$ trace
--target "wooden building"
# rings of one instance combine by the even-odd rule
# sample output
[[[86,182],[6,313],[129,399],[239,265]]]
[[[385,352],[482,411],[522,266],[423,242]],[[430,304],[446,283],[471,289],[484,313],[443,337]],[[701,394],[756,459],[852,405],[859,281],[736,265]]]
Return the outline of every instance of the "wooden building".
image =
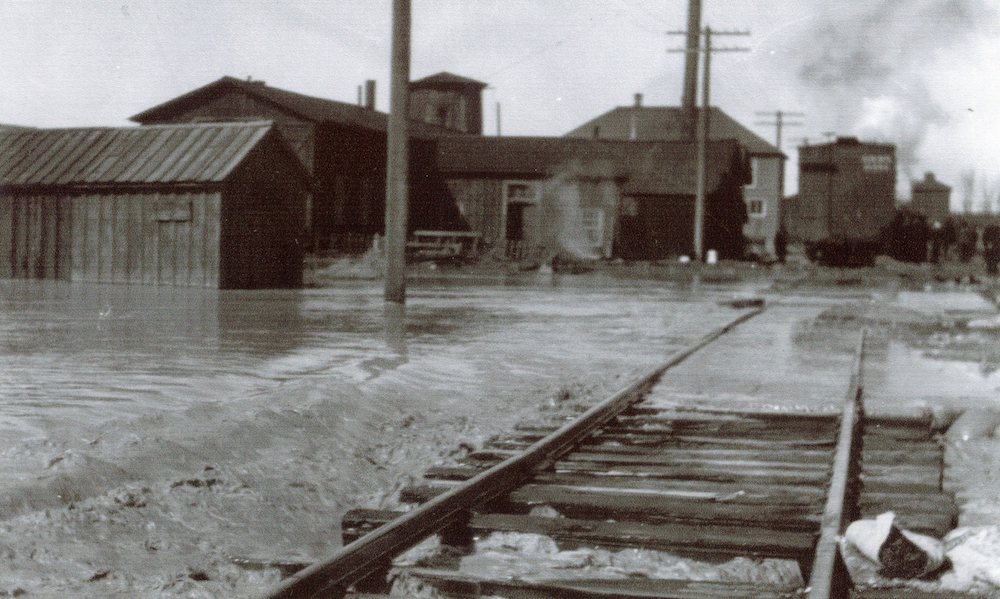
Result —
[[[308,189],[308,173],[271,122],[114,128],[40,129],[9,132],[0,136],[0,277],[56,279],[108,283],[234,288],[298,287],[302,285],[304,197]]]
[[[420,182],[433,182],[462,217],[464,225],[480,235],[483,249],[501,257],[515,258],[551,255],[563,251],[580,256],[634,259],[660,259],[692,253],[696,164],[694,147],[691,143],[598,141],[587,139],[533,137],[467,137],[438,138],[434,173]],[[741,228],[747,216],[741,190],[749,174],[747,157],[737,141],[710,142],[705,227],[705,247],[718,250],[724,257],[740,257],[743,246]]]
[[[787,202],[785,223],[790,240],[802,242],[810,258],[830,265],[867,265],[882,248],[884,233],[896,215],[896,167],[895,146],[891,144],[864,142],[854,137],[838,137],[834,142],[800,146],[798,151],[799,161],[799,193]]]
[[[744,187],[743,196],[748,217],[743,230],[752,250],[759,254],[774,254],[774,239],[781,224],[781,207],[783,196],[784,165],[787,157],[776,147],[748,129],[717,107],[712,107],[709,116],[709,140],[735,140],[744,146],[750,158],[750,178]],[[617,107],[568,132],[567,137],[643,141],[692,141],[694,134],[693,119],[700,111],[691,112],[680,107],[658,106],[646,106],[642,104],[641,95],[637,95],[634,105]]]
[[[950,199],[951,187],[937,180],[933,173],[928,172],[922,181],[913,181],[912,186],[912,193],[911,206],[914,211],[925,216],[930,224],[937,223],[944,224],[951,214],[950,205]]]
[[[414,98],[410,114],[410,231],[467,231],[480,236],[481,249],[515,257],[553,247],[556,242],[572,245],[579,254],[657,259],[690,252],[693,233],[694,147],[690,142],[647,141],[635,144],[620,141],[562,138],[485,137],[476,134],[482,131],[481,82],[448,73],[441,73],[410,83]],[[289,139],[311,174],[310,250],[365,251],[373,236],[384,231],[384,209],[387,115],[367,107],[308,96],[254,82],[226,77],[131,117],[142,124],[270,118]],[[705,234],[706,247],[735,258],[743,248],[742,228],[747,220],[742,188],[752,171],[739,139],[712,142],[708,206]],[[552,239],[556,219],[574,230],[573,241]]]
[[[483,132],[482,90],[488,87],[486,83],[446,72],[442,72],[409,83],[409,115],[411,120],[439,126],[459,132],[479,135]]]
[[[297,93],[267,85],[262,81],[222,78],[135,115],[130,119],[144,125],[172,123],[272,120],[304,163],[311,177],[306,226],[310,233],[309,249],[317,251],[337,250],[364,251],[374,235],[383,232],[385,181],[387,114],[374,110],[373,85],[369,85],[369,100],[366,107]],[[413,120],[409,129],[415,146],[438,136],[458,132],[435,125]]]

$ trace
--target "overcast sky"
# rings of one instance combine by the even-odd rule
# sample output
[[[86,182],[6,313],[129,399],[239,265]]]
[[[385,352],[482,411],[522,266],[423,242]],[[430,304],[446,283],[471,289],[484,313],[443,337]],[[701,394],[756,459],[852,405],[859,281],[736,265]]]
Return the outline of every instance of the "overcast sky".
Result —
[[[898,143],[902,180],[932,170],[954,187],[953,206],[960,206],[959,172],[974,168],[982,181],[1000,181],[1000,70],[1000,1],[980,0],[704,0],[704,23],[714,28],[751,30],[751,37],[717,38],[719,44],[749,47],[751,52],[719,54],[712,59],[712,102],[772,142],[775,128],[754,123],[769,120],[755,113],[778,110],[804,112],[803,127],[787,128],[783,148],[790,156],[789,171],[797,170],[796,146],[805,138],[818,143],[830,132]],[[259,78],[276,87],[355,103],[358,85],[370,78],[378,80],[378,108],[388,107],[390,0],[0,0],[0,123],[40,126],[126,125],[129,116],[225,75]],[[687,0],[413,0],[412,77],[416,78],[446,70],[490,83],[484,95],[486,133],[495,133],[495,104],[501,103],[504,135],[560,135],[615,106],[631,104],[634,92],[644,93],[646,104],[677,105],[681,96],[683,55],[666,52],[683,44],[683,37],[665,34],[686,25]]]

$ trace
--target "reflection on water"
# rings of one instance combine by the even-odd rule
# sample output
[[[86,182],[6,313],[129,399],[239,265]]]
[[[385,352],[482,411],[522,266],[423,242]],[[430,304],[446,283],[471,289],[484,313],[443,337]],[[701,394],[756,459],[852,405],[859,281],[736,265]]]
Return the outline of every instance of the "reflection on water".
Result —
[[[866,400],[873,408],[883,405],[892,407],[897,410],[942,407],[964,408],[993,406],[1000,407],[1000,373],[990,366],[990,360],[984,359],[992,354],[987,347],[971,350],[928,349],[925,343],[916,343],[911,339],[883,339],[875,345],[872,352],[877,358],[871,368],[866,368]]]
[[[265,392],[288,381],[321,377],[323,386],[356,385],[392,374],[389,384],[494,391],[516,377],[551,377],[558,373],[558,364],[579,361],[581,353],[600,367],[601,360],[628,363],[630,353],[639,356],[666,354],[687,333],[707,327],[713,317],[692,301],[691,290],[685,286],[641,285],[624,289],[609,281],[582,289],[563,282],[556,287],[539,287],[528,278],[491,286],[470,286],[467,282],[425,284],[413,287],[405,313],[387,311],[376,282],[355,283],[332,289],[289,291],[227,291],[81,284],[52,281],[0,280],[0,435],[43,430],[54,423],[84,426],[117,417],[185,409],[201,401],[234,401]]]
[[[793,359],[804,367],[813,359],[834,348],[838,338],[834,333],[867,329],[864,368],[865,406],[872,412],[886,411],[895,413],[943,407],[1000,406],[1000,335],[995,331],[979,331],[943,324],[931,316],[889,312],[884,304],[863,306],[848,304],[833,312],[824,312],[818,319],[798,322],[792,338],[796,351]],[[961,302],[952,301],[950,297],[938,297],[934,294],[908,294],[906,301],[914,305],[921,303],[931,306],[971,304],[978,296],[960,296]],[[842,337],[839,351],[850,351],[850,337]],[[875,309],[885,310],[886,314],[876,315]]]

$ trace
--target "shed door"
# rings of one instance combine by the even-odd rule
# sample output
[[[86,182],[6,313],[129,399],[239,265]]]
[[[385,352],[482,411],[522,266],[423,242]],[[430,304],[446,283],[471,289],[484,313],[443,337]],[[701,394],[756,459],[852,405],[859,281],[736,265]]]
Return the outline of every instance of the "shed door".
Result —
[[[191,233],[192,201],[187,195],[177,197],[161,198],[156,204],[157,242],[157,281],[158,285],[179,286],[187,286],[192,284],[192,237]]]
[[[181,286],[201,285],[204,277],[203,265],[192,263],[198,261],[198,256],[192,255],[199,249],[192,247],[192,228],[189,222],[158,222],[157,249],[157,281],[158,285]]]
[[[639,200],[638,209],[638,217],[644,226],[646,237],[644,245],[648,259],[662,259],[674,256],[691,255],[693,244],[694,198],[680,197],[644,197]]]

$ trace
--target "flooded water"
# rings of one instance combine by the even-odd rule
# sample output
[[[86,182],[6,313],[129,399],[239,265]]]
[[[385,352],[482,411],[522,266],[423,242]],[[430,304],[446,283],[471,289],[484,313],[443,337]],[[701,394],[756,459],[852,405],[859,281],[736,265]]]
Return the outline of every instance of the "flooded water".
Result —
[[[376,505],[465,440],[474,445],[561,396],[603,397],[677,349],[740,314],[725,302],[764,290],[750,286],[691,285],[551,275],[530,275],[504,282],[422,282],[411,285],[405,316],[386,311],[377,282],[352,282],[325,289],[244,292],[87,285],[30,281],[0,281],[0,540],[0,593],[18,588],[75,596],[189,596],[233,596],[274,583],[235,569],[229,555],[315,559],[337,544],[340,513],[359,504]],[[770,297],[775,309],[743,326],[725,351],[701,353],[659,385],[654,395],[665,401],[704,405],[727,403],[823,409],[839,402],[857,326],[815,325],[817,316],[830,306],[865,299],[861,296]],[[891,337],[880,344],[871,387],[879,402],[901,401],[918,380],[906,374],[938,363],[936,385],[923,393],[960,387],[979,400],[998,384],[994,371],[938,356]]]
[[[326,290],[244,292],[66,284],[52,282],[0,281],[0,395],[6,399],[0,410],[2,424],[23,434],[42,431],[56,421],[86,424],[104,421],[109,415],[126,416],[157,410],[178,410],[202,400],[239,399],[292,379],[322,376],[357,384],[397,371],[395,377],[420,376],[433,385],[437,376],[456,383],[479,376],[487,387],[498,375],[536,374],[550,369],[550,361],[574,361],[611,343],[623,354],[685,334],[698,311],[683,289],[650,288],[625,292],[617,288],[528,290],[509,287],[411,289],[404,325],[385,316],[379,287],[362,284]],[[534,341],[528,350],[520,342],[526,338]]]
[[[29,441],[92,437],[91,430],[112,420],[185,410],[207,401],[233,404],[278,393],[293,385],[299,394],[322,390],[333,395],[410,389],[429,397],[448,394],[473,400],[509,401],[511,395],[539,388],[585,363],[593,370],[650,364],[673,348],[709,328],[731,310],[716,306],[711,296],[694,299],[690,288],[655,285],[624,288],[613,285],[592,287],[552,286],[521,285],[461,286],[451,285],[412,287],[404,321],[385,315],[380,286],[359,282],[332,289],[297,291],[225,291],[89,285],[36,281],[0,281],[0,446],[10,448]],[[733,293],[721,288],[718,298]]]

